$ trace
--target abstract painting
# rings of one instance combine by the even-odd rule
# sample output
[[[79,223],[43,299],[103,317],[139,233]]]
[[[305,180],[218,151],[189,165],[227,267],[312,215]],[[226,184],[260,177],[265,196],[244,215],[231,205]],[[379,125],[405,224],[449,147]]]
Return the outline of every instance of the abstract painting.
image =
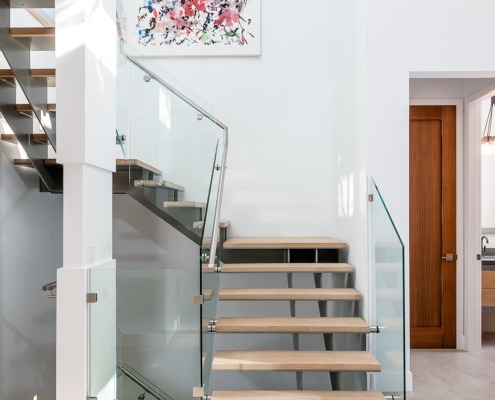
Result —
[[[134,0],[135,8],[132,13],[128,14],[127,29],[129,44],[143,55],[153,56],[214,55],[260,55],[260,0]]]

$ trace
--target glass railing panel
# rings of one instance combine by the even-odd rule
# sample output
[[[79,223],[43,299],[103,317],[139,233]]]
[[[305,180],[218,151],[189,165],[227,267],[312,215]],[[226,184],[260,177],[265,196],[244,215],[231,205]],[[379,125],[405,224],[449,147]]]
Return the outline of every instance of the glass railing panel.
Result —
[[[89,331],[88,346],[88,397],[94,397],[100,399],[114,399],[116,394],[116,372],[115,368],[117,356],[116,351],[116,272],[114,268],[93,268],[88,271],[89,289],[89,294],[97,296],[88,299],[89,304],[88,333]]]
[[[191,399],[193,387],[200,387],[201,377],[201,334],[198,328],[200,317],[200,306],[193,303],[193,297],[200,292],[197,265],[189,268],[147,269],[148,268],[117,269],[117,324],[120,334],[119,363],[132,369],[167,396],[176,400]],[[129,399],[127,379],[121,378],[120,388],[123,393],[123,398]]]
[[[119,137],[125,136],[125,144],[117,144],[117,152],[129,160],[130,165],[126,167],[124,162],[123,168],[129,168],[129,186],[134,187],[136,181],[143,180],[142,189],[148,189],[145,197],[160,210],[194,234],[203,233],[197,229],[197,222],[204,220],[211,182],[211,173],[215,160],[216,149],[221,136],[217,124],[171,89],[159,78],[161,71],[146,70],[140,65],[128,60],[125,69],[127,76],[127,84],[118,84],[123,96],[127,96],[127,112],[119,113],[118,124]],[[123,72],[125,67],[118,66]],[[156,185],[159,180],[163,185]]]
[[[220,240],[218,221],[215,227],[215,217],[217,212],[222,174],[221,174],[224,152],[223,146],[218,146],[216,157],[212,170],[211,186],[205,218],[201,223],[201,228],[203,228],[203,235],[201,249],[203,257],[203,262],[201,272],[202,292],[205,297],[205,300],[202,306],[202,350],[203,358],[202,381],[205,389],[205,393],[210,393],[210,389],[211,367],[213,358],[215,334],[212,332],[214,323],[217,315],[217,309],[220,273],[219,275],[217,268],[221,265],[218,257]],[[213,247],[213,241],[217,243]]]
[[[381,373],[371,373],[371,389],[380,391],[388,395],[401,396],[399,397],[405,399],[405,338],[404,317],[405,313],[404,292],[404,246],[391,218],[385,203],[375,183],[371,181],[370,186],[373,200],[370,204],[370,245],[371,271],[370,324],[378,327],[379,332],[370,336],[370,349],[381,364]]]

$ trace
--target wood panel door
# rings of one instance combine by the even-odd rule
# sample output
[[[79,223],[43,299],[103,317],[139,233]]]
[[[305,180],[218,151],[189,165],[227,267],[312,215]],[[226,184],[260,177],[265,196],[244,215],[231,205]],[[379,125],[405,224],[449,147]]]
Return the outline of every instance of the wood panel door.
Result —
[[[410,106],[410,288],[411,348],[456,348],[456,163],[456,106]]]

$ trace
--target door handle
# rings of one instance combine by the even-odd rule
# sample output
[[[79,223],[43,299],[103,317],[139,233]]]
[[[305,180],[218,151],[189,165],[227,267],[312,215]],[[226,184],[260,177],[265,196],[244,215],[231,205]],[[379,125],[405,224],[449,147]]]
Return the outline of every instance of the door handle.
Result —
[[[450,261],[454,261],[454,254],[450,253],[446,253],[448,254],[444,254],[446,255],[441,257],[443,260]]]

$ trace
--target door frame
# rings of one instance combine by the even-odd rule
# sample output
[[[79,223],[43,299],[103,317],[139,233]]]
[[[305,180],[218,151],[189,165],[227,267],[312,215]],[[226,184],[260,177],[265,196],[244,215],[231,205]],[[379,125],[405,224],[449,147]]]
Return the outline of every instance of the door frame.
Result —
[[[491,84],[469,97],[465,99],[466,115],[465,159],[466,165],[465,173],[466,181],[465,204],[465,225],[466,229],[465,248],[466,260],[465,306],[466,312],[465,317],[466,351],[481,351],[482,319],[481,290],[481,261],[476,259],[476,255],[480,253],[481,223],[481,144],[480,140],[483,127],[481,119],[481,101],[492,96],[495,89],[495,84]]]
[[[456,349],[465,349],[466,338],[465,337],[465,320],[464,315],[465,305],[464,276],[465,278],[464,245],[464,165],[464,99],[410,99],[410,106],[447,106],[452,105],[456,106],[456,245],[457,249],[456,282]]]

